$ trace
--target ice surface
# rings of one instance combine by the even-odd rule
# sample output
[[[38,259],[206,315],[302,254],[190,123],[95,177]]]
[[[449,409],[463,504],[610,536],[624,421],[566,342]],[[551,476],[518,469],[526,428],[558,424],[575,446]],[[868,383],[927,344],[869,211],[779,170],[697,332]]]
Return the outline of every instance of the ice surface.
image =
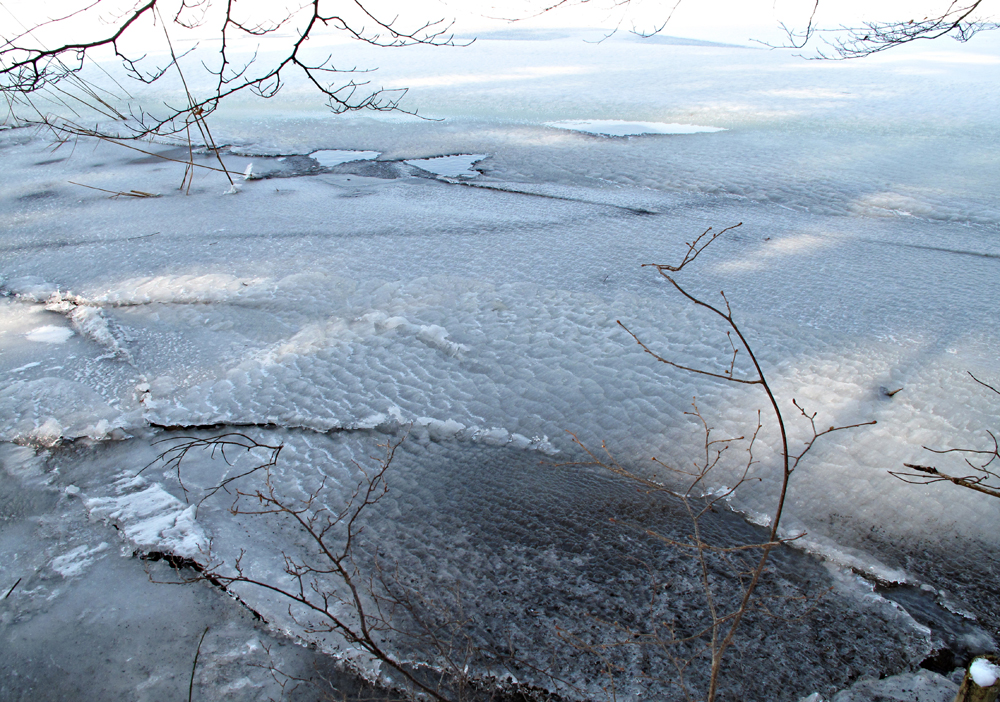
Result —
[[[921,670],[915,673],[906,673],[887,677],[881,680],[867,680],[859,682],[848,689],[838,693],[831,698],[831,702],[951,702],[958,691],[958,686],[946,677],[927,670]],[[825,702],[826,698],[817,693],[804,698],[799,702]]]
[[[545,122],[544,126],[599,135],[620,137],[653,134],[684,134],[711,133],[725,130],[724,128],[686,124],[647,122],[631,122],[619,120],[565,120],[553,122]]]
[[[333,118],[312,109],[295,83],[264,111],[238,102],[211,116],[230,171],[254,173],[235,198],[219,196],[229,183],[217,173],[197,172],[189,196],[177,190],[184,167],[101,143],[58,150],[25,129],[0,130],[4,169],[0,205],[0,460],[16,484],[50,486],[56,493],[28,507],[57,525],[77,524],[56,503],[71,500],[95,519],[85,537],[29,553],[41,537],[23,520],[4,527],[1,557],[29,558],[39,581],[24,590],[41,622],[88,599],[46,600],[62,582],[93,589],[114,576],[103,543],[201,558],[206,548],[230,565],[243,547],[255,572],[282,578],[283,552],[299,546],[295,530],[230,515],[231,496],[204,503],[194,519],[194,498],[241,466],[199,456],[183,476],[151,468],[132,482],[165,437],[237,429],[285,446],[273,476],[277,487],[301,499],[325,482],[324,504],[342,509],[377,441],[407,434],[383,511],[369,529],[431,596],[463,588],[478,619],[467,633],[491,641],[502,622],[533,656],[560,644],[552,634],[587,619],[586,602],[608,619],[642,624],[649,572],[627,556],[641,553],[676,577],[676,599],[648,600],[687,623],[701,611],[690,563],[606,523],[621,508],[639,520],[670,526],[670,508],[636,501],[635,491],[550,465],[582,458],[567,431],[640,471],[658,459],[684,467],[703,449],[704,435],[689,414],[694,397],[716,436],[746,436],[766,400],[754,387],[718,383],[658,362],[636,345],[618,319],[667,359],[724,373],[732,353],[723,331],[641,263],[675,261],[698,232],[743,221],[682,274],[691,291],[717,303],[723,289],[784,410],[793,451],[812,435],[791,399],[817,414],[818,427],[878,420],[878,424],[823,437],[792,476],[783,532],[827,559],[835,575],[790,556],[772,587],[798,593],[802,573],[837,592],[817,615],[775,635],[772,619],[752,630],[744,660],[782,661],[766,673],[745,673],[765,700],[794,672],[795,693],[831,695],[864,675],[886,676],[920,664],[940,638],[931,624],[877,596],[869,582],[899,583],[968,617],[971,629],[997,629],[997,500],[949,485],[907,486],[886,471],[934,460],[922,447],[987,446],[996,424],[995,396],[967,376],[998,382],[1000,209],[996,200],[996,43],[957,48],[961,63],[907,49],[896,59],[825,65],[740,47],[608,41],[595,46],[557,35],[543,39],[480,42],[463,50],[461,70],[424,46],[385,55],[358,48],[351,65],[371,57],[386,81],[415,82],[410,98],[437,121],[362,115]],[[750,483],[730,498],[730,506],[765,524],[777,494],[780,438],[765,412]],[[726,131],[689,138],[602,139],[550,126],[584,115],[608,123],[716,125]],[[242,590],[239,595],[280,627],[306,637],[279,600]],[[735,447],[703,487],[719,495],[739,474],[745,446]],[[631,677],[629,695],[665,698],[670,685],[642,692],[634,683],[659,662],[619,661]],[[159,199],[113,199],[70,183],[164,193]],[[564,671],[579,684],[598,686],[581,659]],[[31,340],[45,328],[60,330],[61,344]],[[351,656],[343,641],[317,640],[324,649]],[[334,151],[369,159],[332,165]],[[835,649],[843,664],[824,666],[826,647]],[[989,636],[976,634],[973,648],[989,649]],[[741,352],[735,371],[753,372]],[[45,638],[26,623],[18,635]],[[489,168],[469,171],[487,153]],[[168,156],[178,145],[152,144]]]
[[[176,579],[177,572],[164,561],[139,560],[103,522],[90,520],[75,490],[23,480],[24,457],[18,459],[7,444],[0,446],[0,502],[3,518],[0,522],[0,550],[3,554],[3,608],[0,612],[0,648],[4,653],[4,675],[0,677],[0,700],[105,699],[150,700],[187,699],[194,651],[207,626],[194,683],[194,696],[210,699],[257,700],[280,697],[281,689],[267,665],[306,679],[319,675],[351,685],[349,680],[316,654],[271,633],[254,620],[252,613],[208,586],[180,587],[157,583]],[[17,452],[28,451],[35,462],[46,457],[18,447]]]
[[[104,398],[87,385],[57,377],[43,377],[38,379],[13,381],[0,391],[0,438],[5,441],[53,445],[64,439],[88,438],[97,439],[109,438],[129,421],[121,413],[107,403]]]
[[[487,158],[487,154],[461,154],[457,155],[435,157],[424,159],[407,160],[407,164],[417,167],[440,176],[455,178],[459,177],[470,178],[481,174],[472,167],[477,163]]]
[[[333,150],[320,150],[310,153],[310,157],[314,159],[323,167],[331,167],[350,162],[375,159],[379,156],[379,152],[369,151]]]

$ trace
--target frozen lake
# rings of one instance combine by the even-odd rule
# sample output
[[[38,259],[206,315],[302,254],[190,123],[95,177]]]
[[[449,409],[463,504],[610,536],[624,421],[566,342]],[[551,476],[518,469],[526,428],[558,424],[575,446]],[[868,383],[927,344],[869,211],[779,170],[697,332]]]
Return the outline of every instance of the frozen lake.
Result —
[[[1000,500],[948,485],[910,486],[887,474],[905,462],[931,464],[924,447],[988,446],[998,398],[971,379],[1000,383],[1000,157],[1000,40],[918,45],[860,62],[818,63],[763,49],[616,36],[598,45],[570,31],[492,35],[462,49],[413,48],[387,53],[351,48],[352,61],[381,66],[380,80],[412,87],[406,103],[431,120],[395,114],[330,116],[294,86],[272,103],[231,103],[210,122],[229,171],[251,175],[233,196],[220,172],[199,172],[188,194],[178,191],[183,165],[88,139],[54,151],[45,135],[23,128],[0,130],[0,462],[2,583],[1,649],[21,651],[2,699],[47,699],[43,680],[64,664],[85,680],[104,664],[79,654],[78,638],[54,643],[53,620],[100,640],[128,672],[113,693],[139,700],[181,695],[198,636],[209,625],[200,686],[206,696],[261,700],[276,694],[272,678],[247,665],[274,634],[308,642],[371,669],[342,639],[310,633],[277,598],[247,586],[233,591],[271,625],[268,631],[213,588],[151,587],[134,552],[161,552],[230,568],[238,557],[261,578],[281,578],[282,557],[302,547],[301,534],[281,521],[229,512],[233,496],[219,493],[193,509],[201,494],[227,475],[223,460],[194,452],[179,475],[152,461],[171,437],[239,431],[283,450],[271,476],[280,492],[342,508],[380,442],[406,436],[385,478],[391,491],[367,516],[356,562],[366,573],[392,563],[398,582],[464,616],[460,635],[475,645],[472,672],[507,676],[577,699],[599,698],[611,680],[622,699],[668,699],[678,692],[671,660],[633,651],[588,657],[620,629],[668,620],[693,630],[704,605],[695,562],[615,520],[681,537],[689,525],[676,499],[638,495],[634,485],[597,469],[559,465],[582,457],[569,432],[641,472],[656,458],[683,467],[705,450],[692,399],[719,438],[749,435],[767,398],[755,387],[722,383],[656,362],[617,325],[619,319],[663,357],[722,373],[732,355],[724,331],[641,263],[677,263],[689,241],[706,229],[744,223],[715,242],[680,279],[691,291],[715,302],[723,289],[785,412],[794,453],[811,434],[791,399],[817,414],[819,426],[878,422],[821,439],[792,477],[783,535],[806,534],[778,554],[763,593],[782,619],[751,615],[721,694],[727,699],[789,699],[927,666],[947,672],[956,657],[994,648],[1000,619],[997,553]],[[728,502],[758,526],[722,510],[708,529],[723,544],[761,540],[780,480],[780,442],[766,412],[752,477]],[[152,620],[180,610],[180,633],[138,644],[113,633],[145,606]],[[715,494],[737,481],[746,454],[736,446],[703,487]],[[401,621],[388,641],[408,662],[437,661],[406,636],[418,623]],[[279,638],[275,664],[301,672],[310,662]],[[117,199],[80,185],[161,196]],[[149,143],[141,148],[175,158],[186,150]],[[118,602],[102,600],[108,581],[120,582]],[[830,589],[814,608],[801,601]]]

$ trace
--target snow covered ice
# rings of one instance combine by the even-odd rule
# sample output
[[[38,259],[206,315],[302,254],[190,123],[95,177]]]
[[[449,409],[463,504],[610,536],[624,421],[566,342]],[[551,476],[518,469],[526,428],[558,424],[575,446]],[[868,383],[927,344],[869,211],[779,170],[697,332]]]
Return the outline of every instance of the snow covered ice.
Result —
[[[714,302],[723,289],[788,417],[793,447],[811,435],[791,403],[793,397],[824,426],[878,422],[823,438],[794,473],[784,526],[812,556],[782,548],[767,587],[775,597],[834,589],[806,614],[791,600],[781,627],[762,615],[747,620],[742,666],[726,681],[728,698],[795,700],[817,691],[826,698],[860,680],[911,671],[940,648],[977,654],[996,646],[1000,501],[946,484],[922,487],[896,481],[886,471],[933,460],[922,447],[982,446],[996,426],[996,397],[968,377],[1000,382],[1000,222],[998,140],[1000,41],[988,34],[967,45],[914,46],[863,62],[817,63],[754,48],[610,39],[596,45],[570,32],[489,39],[446,52],[418,46],[386,54],[351,46],[352,63],[380,65],[380,80],[412,87],[406,100],[434,122],[401,116],[327,115],[295,84],[272,103],[234,102],[211,117],[229,171],[252,174],[233,198],[221,173],[197,173],[189,196],[177,190],[184,166],[89,140],[53,151],[43,135],[22,128],[1,131],[0,252],[0,487],[6,497],[0,535],[4,599],[0,648],[43,641],[60,616],[87,633],[101,627],[73,613],[116,577],[129,587],[124,601],[164,618],[177,587],[152,587],[133,551],[232,563],[242,550],[253,572],[280,578],[284,554],[301,543],[294,529],[228,512],[232,496],[199,497],[242,466],[194,453],[180,475],[153,462],[164,438],[240,429],[264,443],[285,445],[273,474],[281,491],[303,499],[322,485],[324,505],[342,508],[379,442],[407,434],[388,477],[391,492],[370,518],[359,564],[392,561],[430,598],[461,591],[470,639],[487,651],[507,634],[530,663],[564,644],[564,630],[595,646],[614,632],[582,629],[592,619],[639,627],[653,615],[689,627],[701,603],[694,564],[609,521],[630,519],[680,535],[688,524],[670,498],[642,499],[629,484],[594,469],[554,465],[581,459],[569,431],[591,448],[605,443],[622,464],[643,470],[651,458],[687,466],[705,439],[688,413],[693,399],[719,436],[744,436],[766,401],[757,388],[714,382],[655,361],[616,324],[619,319],[662,356],[719,373],[729,366],[725,333],[641,264],[676,262],[700,231],[741,223],[682,273],[690,290]],[[164,657],[124,678],[122,697],[163,698],[188,671],[200,617],[225,633],[202,680],[209,690],[251,700],[276,694],[263,677],[225,656],[259,635],[244,611],[207,586],[177,601],[192,612]],[[759,524],[771,510],[780,473],[778,432],[767,420],[755,450],[754,482],[730,499],[733,508]],[[302,632],[279,599],[245,587],[236,594],[278,630],[375,670],[340,640]],[[591,658],[576,650],[553,681],[526,668],[515,676],[578,700],[603,694]],[[669,699],[666,664],[622,654],[616,693],[627,699]],[[720,540],[760,539],[760,529],[726,513],[711,527]],[[36,688],[52,668],[32,655],[17,654],[16,670]],[[931,616],[889,591],[904,584],[944,613]],[[720,491],[738,476],[739,461],[722,465],[706,490]],[[161,198],[115,198],[69,183],[160,194]],[[426,659],[400,632],[392,645],[415,662]],[[22,699],[28,683],[3,688],[4,699]],[[674,589],[656,590],[646,563]],[[132,655],[108,642],[116,661]]]
[[[547,122],[545,126],[599,135],[620,137],[653,134],[684,134],[707,133],[725,130],[720,127],[709,127],[686,124],[669,124],[650,122],[630,122],[619,120],[563,120],[565,121]]]

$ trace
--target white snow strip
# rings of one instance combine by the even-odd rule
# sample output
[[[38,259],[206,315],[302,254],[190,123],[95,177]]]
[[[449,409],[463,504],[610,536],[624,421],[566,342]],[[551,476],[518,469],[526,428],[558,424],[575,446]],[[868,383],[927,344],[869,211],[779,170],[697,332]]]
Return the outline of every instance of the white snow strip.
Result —
[[[544,126],[605,136],[614,136],[619,137],[652,134],[685,134],[724,132],[724,128],[688,124],[649,122],[636,122],[617,120],[563,120],[565,121],[545,122]]]
[[[54,558],[50,565],[53,570],[65,578],[73,577],[82,573],[87,566],[94,562],[93,556],[108,549],[109,545],[104,541],[93,548],[89,548],[85,545],[78,546],[61,556]]]
[[[119,286],[92,300],[91,304],[108,304],[116,306],[128,306],[155,303],[191,304],[202,303],[225,302],[244,294],[250,289],[257,287],[264,279],[238,277],[221,273],[200,275],[169,275],[140,278],[126,279]]]
[[[140,477],[127,476],[118,482],[117,490],[126,493],[116,497],[89,498],[84,502],[92,517],[115,522],[125,537],[136,547],[146,551],[161,551],[192,559],[207,553],[208,541],[202,528],[194,519],[195,505],[186,505],[169,493],[158,483],[148,484]]]

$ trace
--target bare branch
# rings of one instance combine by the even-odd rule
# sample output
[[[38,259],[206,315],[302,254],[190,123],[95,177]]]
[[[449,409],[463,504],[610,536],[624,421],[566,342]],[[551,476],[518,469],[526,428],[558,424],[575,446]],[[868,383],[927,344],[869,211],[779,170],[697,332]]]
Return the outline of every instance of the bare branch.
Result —
[[[1000,472],[995,468],[991,470],[990,466],[996,461],[1000,462],[1000,442],[994,432],[986,430],[993,447],[988,449],[960,448],[936,449],[923,445],[924,450],[937,455],[948,455],[953,454],[962,457],[964,465],[976,472],[970,475],[958,475],[940,470],[936,467],[909,463],[903,463],[905,467],[919,472],[911,473],[889,470],[889,474],[907,483],[925,485],[941,482],[949,482],[974,491],[1000,498]],[[978,384],[1000,395],[1000,392],[994,386],[978,379],[970,371],[969,376]]]
[[[797,30],[781,24],[788,42],[776,48],[802,49],[817,36],[822,45],[811,58],[826,59],[851,59],[864,57],[919,40],[933,40],[949,36],[964,43],[981,31],[996,30],[1000,24],[975,17],[982,4],[982,0],[951,1],[943,12],[920,19],[882,22],[878,21],[864,22],[855,27],[820,28],[815,24],[816,13],[819,4],[817,0],[805,29]]]

